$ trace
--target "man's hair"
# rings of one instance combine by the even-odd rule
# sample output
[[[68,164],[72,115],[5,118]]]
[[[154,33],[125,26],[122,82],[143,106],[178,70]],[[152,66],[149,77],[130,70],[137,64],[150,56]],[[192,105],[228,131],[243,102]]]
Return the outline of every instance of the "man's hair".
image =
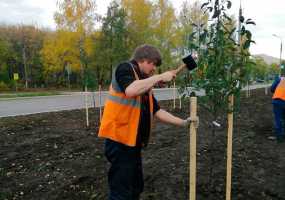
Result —
[[[154,65],[159,66],[161,65],[162,61],[161,54],[159,50],[155,47],[147,44],[143,44],[145,45],[138,46],[135,50],[133,54],[132,59],[138,62],[145,60],[149,61],[154,63]]]

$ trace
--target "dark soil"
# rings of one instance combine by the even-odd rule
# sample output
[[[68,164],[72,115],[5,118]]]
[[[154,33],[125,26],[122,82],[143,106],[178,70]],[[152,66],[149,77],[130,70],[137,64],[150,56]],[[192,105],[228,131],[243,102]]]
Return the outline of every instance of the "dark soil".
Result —
[[[107,200],[107,171],[109,166],[103,154],[103,140],[97,138],[99,111],[92,109],[90,115],[91,128],[85,129],[85,115],[84,110],[78,110],[5,118],[0,118],[0,199],[51,200],[58,199]],[[232,189],[232,200],[280,200],[285,199],[285,143],[278,144],[273,140],[269,140],[267,136],[274,136],[271,95],[264,95],[264,90],[253,91],[251,98],[242,98],[240,112],[234,116],[233,150]],[[157,122],[154,131],[154,140],[143,153],[145,185],[145,190],[140,199],[144,200],[184,200],[189,199],[189,132],[188,128],[179,128]],[[226,119],[220,121],[222,125],[214,135],[211,131],[211,124],[208,113],[200,106],[198,110],[200,121],[197,140],[197,200],[225,200],[226,165],[227,123]],[[185,118],[189,115],[188,102],[184,103],[182,110],[171,108],[173,102],[161,102],[161,107],[175,114]]]

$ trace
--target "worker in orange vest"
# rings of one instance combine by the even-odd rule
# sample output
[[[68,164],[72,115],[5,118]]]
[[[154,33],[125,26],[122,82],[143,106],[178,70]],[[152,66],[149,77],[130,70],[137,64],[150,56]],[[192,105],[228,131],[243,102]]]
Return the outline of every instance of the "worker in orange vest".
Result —
[[[103,115],[99,131],[99,137],[105,138],[105,156],[111,165],[108,173],[109,195],[108,200],[138,200],[144,186],[141,153],[142,148],[147,146],[151,131],[153,116],[161,121],[179,126],[187,126],[192,119],[183,119],[179,118],[160,108],[158,103],[152,92],[152,87],[160,81],[169,82],[175,78],[176,74],[172,71],[168,71],[158,75],[154,75],[156,67],[160,66],[162,61],[160,52],[156,47],[146,44],[136,48],[131,60],[118,65],[113,74],[112,81],[109,90],[109,94],[105,104]],[[192,120],[198,123],[198,118]]]
[[[284,70],[280,69],[282,70],[281,74],[282,73],[280,77],[276,77],[271,87],[271,91],[273,94],[272,100],[274,116],[275,118],[275,131],[277,142],[279,143],[284,141],[284,127],[282,127],[284,123],[285,109],[285,83]]]

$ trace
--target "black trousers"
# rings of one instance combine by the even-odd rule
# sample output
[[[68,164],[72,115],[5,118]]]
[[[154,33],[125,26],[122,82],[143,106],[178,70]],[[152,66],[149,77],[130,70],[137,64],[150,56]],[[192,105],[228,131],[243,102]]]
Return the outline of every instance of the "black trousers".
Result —
[[[143,179],[142,161],[141,154],[141,147],[130,147],[114,141],[106,139],[105,146],[105,155],[111,164],[108,174],[109,196],[108,200],[139,200],[140,193],[143,191],[144,184]]]

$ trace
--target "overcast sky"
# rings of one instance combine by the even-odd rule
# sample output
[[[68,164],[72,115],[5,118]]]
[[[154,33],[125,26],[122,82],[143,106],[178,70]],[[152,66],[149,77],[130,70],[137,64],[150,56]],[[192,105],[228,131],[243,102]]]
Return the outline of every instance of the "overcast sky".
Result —
[[[252,18],[258,24],[252,29],[253,39],[257,42],[251,48],[251,54],[258,54],[262,53],[279,58],[280,54],[280,49],[281,39],[273,36],[274,33],[279,36],[285,43],[285,5],[283,0],[242,0],[243,13],[246,18]],[[49,27],[55,30],[55,24],[53,19],[53,15],[56,10],[56,0],[0,0],[0,23],[11,24],[36,24],[41,27]],[[96,0],[97,8],[97,13],[104,14],[106,13],[107,7],[111,0]],[[231,12],[237,15],[240,0],[232,0],[233,5]],[[170,0],[177,11],[180,7],[183,0]],[[282,57],[284,60],[285,50],[285,46],[283,49]],[[195,0],[187,0],[191,2]]]

